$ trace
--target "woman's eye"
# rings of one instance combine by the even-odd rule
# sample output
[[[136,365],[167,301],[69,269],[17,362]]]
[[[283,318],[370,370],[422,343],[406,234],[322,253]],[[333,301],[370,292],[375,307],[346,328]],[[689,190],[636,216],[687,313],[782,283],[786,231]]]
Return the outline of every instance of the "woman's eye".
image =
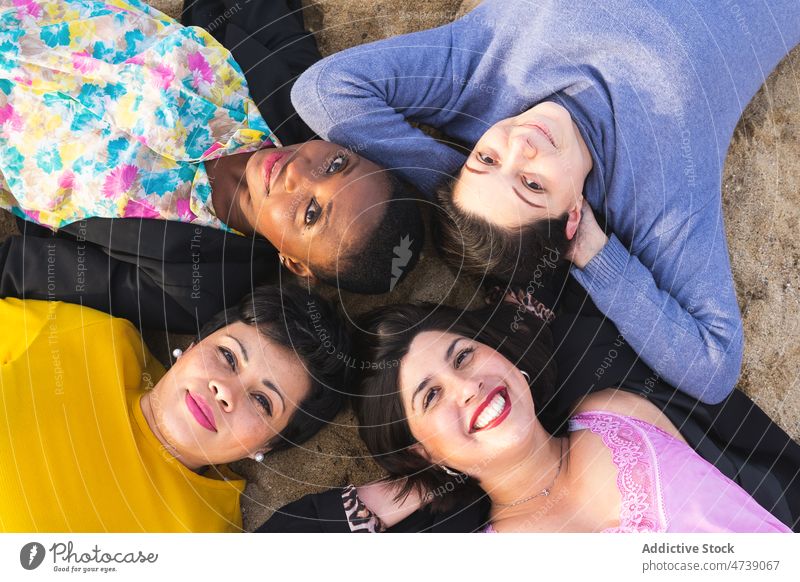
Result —
[[[455,368],[458,369],[463,363],[471,355],[475,348],[466,348],[458,353],[456,357],[455,364]]]
[[[326,171],[327,174],[334,174],[339,172],[347,166],[348,158],[345,154],[340,154],[332,159]]]
[[[306,210],[304,220],[305,224],[309,226],[315,223],[318,219],[320,211],[320,207],[314,198],[312,198]]]
[[[228,349],[220,345],[219,350],[222,355],[227,362],[232,371],[236,371],[236,359],[233,353]]]
[[[478,160],[482,163],[486,165],[495,165],[496,161],[491,155],[485,154],[482,152],[477,152],[476,156]]]
[[[431,388],[425,395],[423,399],[423,410],[427,410],[430,405],[435,399],[439,392],[439,388]]]
[[[523,185],[530,190],[537,192],[541,192],[545,189],[537,182],[530,180],[523,176],[522,181]]]
[[[267,397],[259,393],[255,393],[257,394],[253,394],[253,397],[260,406],[264,409],[268,416],[272,416],[272,408],[271,401]]]

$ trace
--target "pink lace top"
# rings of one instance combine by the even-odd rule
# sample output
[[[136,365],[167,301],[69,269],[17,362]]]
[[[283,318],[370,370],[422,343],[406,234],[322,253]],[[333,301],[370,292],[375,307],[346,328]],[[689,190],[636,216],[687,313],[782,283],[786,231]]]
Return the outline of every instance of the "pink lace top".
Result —
[[[603,442],[611,451],[613,462],[618,470],[617,484],[621,497],[619,526],[603,530],[610,533],[631,532],[788,532],[792,531],[763,508],[739,486],[702,458],[689,446],[649,423],[633,418],[605,411],[588,411],[574,416],[569,423],[569,431],[588,430],[602,438]],[[495,532],[491,524],[484,531]]]

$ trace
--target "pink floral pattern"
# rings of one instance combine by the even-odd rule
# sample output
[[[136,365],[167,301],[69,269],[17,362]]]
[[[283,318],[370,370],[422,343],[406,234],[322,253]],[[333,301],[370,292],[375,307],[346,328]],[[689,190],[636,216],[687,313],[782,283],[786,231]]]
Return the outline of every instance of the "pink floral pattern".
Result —
[[[183,221],[221,229],[229,228],[214,213],[211,184],[204,165],[210,160],[279,145],[249,95],[243,72],[227,50],[203,29],[183,26],[140,0],[13,0],[13,8],[0,11],[0,208],[55,230],[84,218],[131,216]]]

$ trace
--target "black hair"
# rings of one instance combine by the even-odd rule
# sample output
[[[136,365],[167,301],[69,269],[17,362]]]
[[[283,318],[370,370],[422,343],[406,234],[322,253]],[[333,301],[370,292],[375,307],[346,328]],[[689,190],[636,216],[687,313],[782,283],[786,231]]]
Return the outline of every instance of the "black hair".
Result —
[[[438,204],[434,216],[433,226],[434,244],[444,259],[451,267],[471,275],[486,278],[488,282],[526,286],[536,271],[543,283],[555,273],[553,258],[560,262],[566,259],[566,254],[571,242],[566,237],[567,214],[551,219],[543,219],[512,229],[494,225],[484,219],[462,209],[454,202],[453,195],[457,179],[451,179],[437,191]],[[550,267],[543,273],[542,265]]]
[[[360,241],[338,257],[338,266],[313,266],[314,275],[322,282],[347,291],[364,294],[380,294],[390,292],[415,266],[424,242],[424,223],[416,200],[406,185],[387,170],[386,175],[391,193],[388,201],[381,205],[384,209],[383,215],[377,227],[360,237]]]
[[[359,394],[352,399],[359,422],[359,433],[376,462],[387,472],[390,480],[398,480],[398,501],[414,490],[430,499],[432,511],[444,511],[456,504],[463,505],[475,500],[483,493],[473,481],[463,476],[455,479],[417,453],[413,447],[418,442],[412,435],[400,395],[399,380],[400,363],[417,335],[426,331],[450,332],[472,339],[495,349],[512,362],[530,374],[533,397],[538,416],[547,430],[553,432],[557,427],[555,422],[543,417],[546,402],[552,397],[556,384],[556,368],[552,353],[552,338],[548,327],[537,318],[526,318],[523,327],[513,334],[504,334],[471,312],[442,306],[426,305],[399,305],[380,308],[367,314],[359,324],[363,332],[359,337],[358,348],[364,360],[371,363],[362,380]]]
[[[301,401],[284,429],[267,444],[271,452],[304,443],[335,417],[343,403],[343,388],[349,385],[350,371],[340,354],[349,354],[351,347],[350,336],[336,309],[332,305],[317,294],[297,285],[266,285],[256,289],[236,306],[219,313],[203,326],[198,337],[199,341],[228,325],[240,322],[253,326],[266,338],[294,352],[301,360],[310,377],[311,386],[308,395]]]

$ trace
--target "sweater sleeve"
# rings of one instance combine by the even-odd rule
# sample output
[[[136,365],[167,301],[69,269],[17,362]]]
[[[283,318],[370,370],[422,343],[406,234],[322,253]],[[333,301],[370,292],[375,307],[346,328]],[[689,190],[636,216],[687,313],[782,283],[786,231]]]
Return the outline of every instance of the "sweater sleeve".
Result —
[[[628,342],[659,377],[680,390],[708,404],[720,403],[734,388],[740,371],[743,351],[742,325],[731,273],[720,205],[711,203],[701,209],[687,221],[670,231],[650,237],[645,247],[633,255],[612,233],[606,246],[581,270],[573,267],[572,273],[586,289],[600,310],[614,322]]]
[[[375,162],[395,171],[429,197],[436,187],[464,163],[465,157],[453,149],[435,140],[410,124],[416,122],[438,128],[444,127],[453,115],[454,83],[451,58],[452,41],[450,26],[434,29],[388,39],[352,48],[330,56],[311,67],[298,79],[292,90],[292,101],[297,111],[309,126],[323,138],[352,149]]]

